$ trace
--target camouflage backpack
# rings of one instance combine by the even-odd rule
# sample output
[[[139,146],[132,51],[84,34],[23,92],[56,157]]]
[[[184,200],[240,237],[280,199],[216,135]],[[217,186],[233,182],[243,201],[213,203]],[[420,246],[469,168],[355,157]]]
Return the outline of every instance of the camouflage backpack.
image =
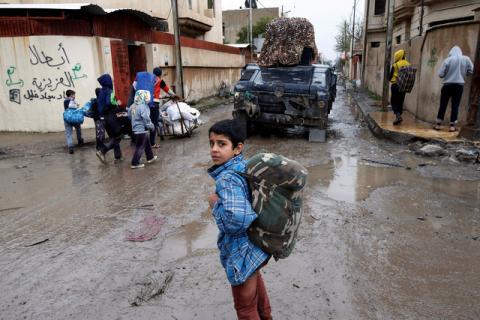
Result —
[[[303,191],[308,173],[306,169],[297,162],[273,153],[260,153],[247,160],[245,173],[240,173],[248,180],[252,196],[252,206],[259,217],[251,225],[248,230],[249,240],[266,252],[272,254],[275,259],[285,258],[289,256],[295,244],[298,230],[302,215],[302,201]]]

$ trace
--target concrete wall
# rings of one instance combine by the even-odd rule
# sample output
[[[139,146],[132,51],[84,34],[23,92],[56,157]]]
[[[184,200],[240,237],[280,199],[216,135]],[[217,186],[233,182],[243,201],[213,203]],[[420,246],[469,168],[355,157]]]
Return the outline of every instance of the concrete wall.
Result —
[[[76,91],[77,101],[82,104],[89,100],[98,86],[97,77],[104,73],[113,73],[110,38],[89,37],[33,36],[29,37],[0,38],[0,81],[2,88],[0,92],[0,131],[22,131],[45,132],[63,130],[63,106],[64,92],[69,89]],[[239,79],[240,71],[245,63],[243,55],[183,47],[181,52],[184,63],[184,83],[186,95],[190,101],[217,94],[222,80],[230,86]],[[170,86],[175,82],[175,63],[173,45],[146,44],[147,70],[159,65],[164,67],[164,79]],[[93,122],[87,118],[84,127],[93,127]]]
[[[384,63],[385,47],[385,35],[382,33],[367,33],[366,55],[367,59],[365,61],[366,64],[365,69],[365,84],[368,89],[378,95],[381,95],[383,86],[382,84],[383,78]],[[377,47],[372,47],[372,42],[379,42],[381,46]]]
[[[83,37],[71,37],[49,36],[47,37],[28,37],[0,38],[0,81],[2,88],[0,92],[0,130],[9,131],[59,131],[63,129],[63,108],[64,92],[69,89],[76,91],[78,102],[84,103],[92,96],[96,87],[96,79],[101,70],[108,70],[99,54],[102,50],[100,42],[93,38]],[[92,120],[86,120],[86,127],[92,127]]]
[[[200,93],[209,96],[217,95],[219,91],[222,81],[226,82],[227,87],[231,87],[240,77],[241,68],[222,68],[222,69],[198,67],[192,67],[184,69],[184,78],[185,96],[190,100],[196,100],[201,96]]]
[[[437,114],[442,83],[437,73],[441,63],[447,56],[452,46],[459,45],[466,55],[470,56],[473,62],[477,43],[480,24],[478,18],[473,22],[462,22],[446,24],[429,29],[429,24],[433,22],[439,22],[451,19],[470,17],[474,15],[473,9],[478,8],[480,3],[475,0],[453,0],[447,1],[430,2],[424,7],[423,26],[423,34],[419,35],[421,10],[420,5],[414,8],[412,17],[406,20],[398,21],[394,28],[392,43],[392,60],[395,50],[404,49],[407,53],[407,59],[418,69],[416,84],[412,92],[406,95],[405,108],[422,120],[433,122]],[[369,22],[367,37],[365,85],[371,91],[378,95],[382,95],[385,41],[385,32],[384,27],[386,23],[384,15],[373,15],[374,0],[365,0],[370,1]],[[465,124],[469,105],[469,96],[471,84],[470,79],[465,85],[459,117],[460,124]],[[380,42],[380,47],[372,48],[371,43],[375,41]],[[401,43],[397,44],[396,37],[401,35]],[[396,5],[402,4],[399,1]]]
[[[418,118],[425,121],[434,122],[437,114],[439,103],[442,81],[437,74],[443,60],[447,57],[450,50],[454,45],[460,46],[464,54],[468,56],[473,62],[477,43],[478,35],[480,31],[480,23],[475,22],[461,24],[441,26],[428,30],[423,37],[418,36],[400,45],[394,45],[392,49],[392,58],[395,51],[401,49],[406,50],[407,58],[417,69],[417,76],[416,83],[412,92],[406,95],[404,107]],[[381,33],[369,33],[367,37],[367,60],[365,80],[368,89],[378,95],[382,94],[384,50],[385,35]],[[471,83],[471,78],[465,84],[460,108],[459,119],[460,124],[465,124],[469,105],[469,98]],[[371,48],[371,41],[381,41],[380,48]],[[446,118],[449,117],[450,108],[448,108]]]
[[[478,35],[480,31],[480,24],[476,23],[437,28],[428,32],[426,36],[425,43],[422,50],[420,63],[421,67],[418,83],[419,87],[416,106],[412,103],[408,104],[407,108],[415,113],[419,119],[431,122],[435,120],[438,109],[442,82],[437,74],[442,62],[448,55],[451,48],[455,45],[460,46],[464,54],[468,56],[474,61]],[[469,105],[469,97],[471,85],[471,79],[469,78],[464,87],[462,99],[460,107],[459,120],[461,124],[465,123]],[[446,115],[449,116],[449,110]]]

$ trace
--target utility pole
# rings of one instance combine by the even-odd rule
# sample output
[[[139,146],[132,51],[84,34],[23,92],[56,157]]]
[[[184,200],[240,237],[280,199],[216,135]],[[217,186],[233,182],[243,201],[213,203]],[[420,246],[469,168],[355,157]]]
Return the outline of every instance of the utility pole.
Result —
[[[383,111],[387,111],[389,92],[389,83],[390,65],[392,49],[393,26],[394,18],[394,12],[395,0],[388,0],[387,23],[386,39],[385,43],[384,72],[383,82],[382,103],[382,107]]]
[[[354,72],[353,71],[353,55],[355,40],[355,22],[356,4],[356,0],[354,0],[353,11],[352,33],[352,38],[350,52],[350,79],[352,80]]]
[[[178,9],[177,0],[171,0],[173,23],[174,30],[175,44],[176,69],[176,94],[182,98],[184,98],[183,77],[183,68],[181,50],[180,36],[180,32],[178,24]]]
[[[423,33],[423,27],[424,11],[424,0],[422,0],[421,3],[421,9],[420,18],[419,35],[421,36]]]
[[[252,63],[253,61],[253,21],[253,13],[252,4],[252,0],[249,0],[249,30],[250,38],[249,36],[250,50],[250,59]]]
[[[345,19],[344,24],[344,50],[345,60],[346,62],[348,57],[347,54],[347,22]],[[345,71],[346,70],[343,70],[344,76],[346,76]]]
[[[367,36],[368,30],[369,16],[370,4],[370,0],[367,0],[366,3],[365,19],[365,23],[363,33],[363,42],[362,61],[361,82],[362,87],[365,89],[367,88],[365,81],[365,74],[367,59]]]

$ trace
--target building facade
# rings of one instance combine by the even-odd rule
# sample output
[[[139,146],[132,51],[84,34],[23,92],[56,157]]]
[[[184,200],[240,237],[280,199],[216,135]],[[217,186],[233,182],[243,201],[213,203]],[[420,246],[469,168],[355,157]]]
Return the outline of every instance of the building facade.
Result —
[[[248,29],[249,13],[250,9],[239,9],[237,10],[227,10],[222,12],[223,19],[223,23],[224,43],[231,44],[237,43],[238,38],[238,34],[242,28],[247,27]],[[252,20],[254,25],[258,22],[263,18],[278,18],[280,14],[279,8],[258,8],[256,9],[252,9]]]
[[[94,96],[94,91],[99,85],[96,79],[105,72],[113,76],[115,93],[123,103],[127,102],[130,85],[138,71],[151,70],[156,66],[162,67],[165,81],[170,85],[175,85],[175,60],[174,39],[169,0],[162,0],[163,5],[154,6],[151,2],[127,1],[102,1],[102,5],[70,3],[57,4],[28,1],[0,5],[0,82],[3,88],[0,92],[0,131],[26,131],[43,132],[63,130],[62,103],[67,89],[76,90],[78,103],[83,104]],[[184,68],[184,90],[187,100],[196,100],[217,94],[222,83],[233,84],[238,79],[245,60],[239,49],[223,45],[221,31],[221,1],[179,1],[179,24],[181,32],[182,61]],[[87,119],[85,126],[92,127],[93,123]]]
[[[479,62],[476,58],[479,44],[480,24],[479,16],[476,10],[480,7],[480,2],[476,0],[395,0],[394,25],[392,43],[392,60],[394,51],[401,49],[406,51],[408,60],[417,68],[417,77],[415,86],[412,92],[406,96],[405,108],[419,119],[430,122],[434,122],[436,117],[439,104],[442,81],[437,74],[443,60],[448,57],[449,51],[454,45],[458,45],[462,50],[464,55],[468,55],[475,64],[475,75],[469,78],[465,85],[460,111],[460,126],[471,122],[471,114],[478,100],[480,88]],[[363,71],[364,86],[372,92],[378,95],[382,95],[385,52],[387,12],[388,0],[366,0],[365,7],[365,54]]]

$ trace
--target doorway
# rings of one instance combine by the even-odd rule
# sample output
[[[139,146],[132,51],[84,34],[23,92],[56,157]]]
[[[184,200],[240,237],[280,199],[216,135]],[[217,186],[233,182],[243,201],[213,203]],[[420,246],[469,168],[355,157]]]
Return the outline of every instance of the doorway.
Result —
[[[119,40],[110,40],[114,83],[114,89],[117,99],[121,100],[122,106],[127,103],[130,92],[130,86],[134,80],[137,72],[142,71],[146,71],[146,53],[144,45],[130,45],[127,41]]]

